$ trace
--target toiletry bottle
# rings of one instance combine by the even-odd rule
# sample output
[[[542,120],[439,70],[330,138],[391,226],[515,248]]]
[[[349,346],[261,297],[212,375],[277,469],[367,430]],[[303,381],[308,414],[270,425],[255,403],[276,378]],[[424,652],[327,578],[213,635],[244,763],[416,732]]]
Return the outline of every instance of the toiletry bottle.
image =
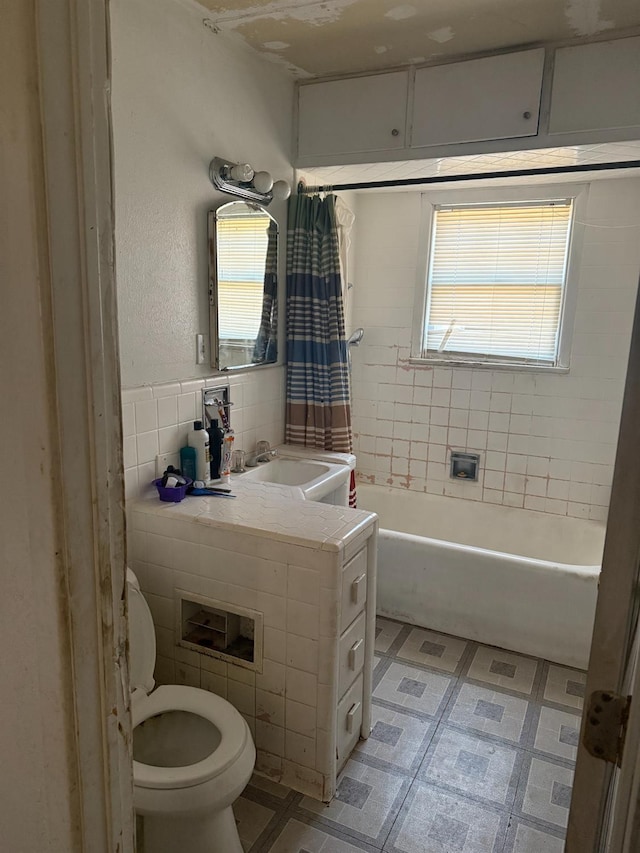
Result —
[[[197,455],[195,447],[185,446],[180,449],[180,464],[183,475],[193,481],[197,479],[196,472],[196,463]]]
[[[225,431],[224,437],[222,458],[220,478],[223,483],[229,483],[230,481],[231,462],[234,439],[234,434],[232,430]]]
[[[210,458],[209,435],[204,428],[201,420],[196,420],[193,424],[193,428],[188,435],[188,445],[196,449],[196,479],[206,481],[210,479]]]
[[[221,465],[222,459],[222,450],[224,438],[224,430],[219,427],[217,419],[212,419],[209,430],[210,450],[211,460],[210,464],[211,480],[217,480],[220,476]]]

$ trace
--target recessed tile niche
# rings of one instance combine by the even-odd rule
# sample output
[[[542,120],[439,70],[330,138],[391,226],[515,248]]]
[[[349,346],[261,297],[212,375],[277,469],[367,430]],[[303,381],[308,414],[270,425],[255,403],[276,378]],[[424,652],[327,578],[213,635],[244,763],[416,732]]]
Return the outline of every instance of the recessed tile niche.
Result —
[[[263,614],[224,602],[208,599],[176,588],[176,641],[179,646],[257,671],[262,673],[263,623]]]

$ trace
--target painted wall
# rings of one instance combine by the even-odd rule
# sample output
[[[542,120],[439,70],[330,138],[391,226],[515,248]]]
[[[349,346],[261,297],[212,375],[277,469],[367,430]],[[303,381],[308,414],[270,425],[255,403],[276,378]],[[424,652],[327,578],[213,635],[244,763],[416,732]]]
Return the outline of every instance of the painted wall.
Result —
[[[3,770],[0,774],[0,847],[18,853],[71,851],[79,848],[79,805],[74,793],[77,789],[70,657],[64,608],[57,499],[53,494],[57,446],[50,332],[51,307],[48,290],[45,207],[34,3],[0,3],[0,99],[2,103],[3,156],[0,165],[2,192],[2,225],[0,229],[0,254],[2,258],[3,308],[0,318],[0,382],[4,403],[0,420],[0,445],[9,451],[4,461],[10,470],[0,523],[0,565],[2,569],[2,593],[0,600],[1,693],[0,698],[0,752]]]
[[[293,83],[282,71],[202,26],[202,15],[195,7],[177,0],[113,0],[112,9],[117,276],[123,403],[125,480],[127,498],[143,493],[155,475],[155,455],[178,452],[194,419],[202,417],[201,388],[231,380],[232,425],[236,433],[236,446],[251,451],[260,438],[278,445],[284,438],[284,367],[214,376],[210,364],[196,365],[196,333],[209,333],[207,212],[233,198],[215,191],[208,178],[208,165],[214,154],[247,163],[292,182],[291,154]],[[281,275],[284,282],[286,203],[273,203],[269,209],[281,224]],[[281,351],[284,347],[284,313],[281,309]]]
[[[122,387],[203,378],[212,373],[207,364],[196,365],[196,333],[208,334],[206,212],[231,199],[215,191],[208,178],[208,164],[214,155],[251,163],[258,169],[269,170],[276,178],[292,179],[291,155],[293,82],[284,73],[240,46],[202,26],[203,12],[177,0],[114,0],[111,4],[113,64],[113,120],[114,128],[117,266]],[[286,204],[272,204],[270,209],[283,226]]]
[[[640,266],[640,179],[597,180],[590,185],[570,370],[568,376],[500,370],[409,365],[420,221],[420,193],[360,194],[357,200],[355,286],[353,290],[352,326],[364,326],[366,333],[361,347],[353,352],[353,418],[359,477],[368,482],[585,518],[604,519],[608,505],[631,327]],[[479,483],[464,483],[448,479],[448,464],[450,448],[480,452],[482,469]]]

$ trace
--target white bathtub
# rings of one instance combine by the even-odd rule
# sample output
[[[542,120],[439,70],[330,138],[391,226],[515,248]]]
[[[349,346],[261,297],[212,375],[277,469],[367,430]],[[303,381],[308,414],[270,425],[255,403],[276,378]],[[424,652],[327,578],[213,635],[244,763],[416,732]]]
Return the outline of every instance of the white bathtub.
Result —
[[[601,523],[447,497],[358,483],[358,508],[376,512],[380,518],[380,535],[378,559],[378,614],[440,631],[581,668],[587,667],[605,530]]]

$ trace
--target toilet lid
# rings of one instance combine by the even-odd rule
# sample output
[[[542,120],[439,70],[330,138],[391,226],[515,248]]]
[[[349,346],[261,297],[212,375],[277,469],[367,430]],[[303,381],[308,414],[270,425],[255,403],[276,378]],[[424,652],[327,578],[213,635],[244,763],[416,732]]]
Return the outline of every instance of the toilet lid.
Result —
[[[135,582],[132,581],[128,570],[127,584],[128,588],[129,629],[130,649],[130,687],[132,692],[137,689],[150,693],[155,683],[153,678],[156,656],[156,643],[154,626],[150,610],[134,577]]]

